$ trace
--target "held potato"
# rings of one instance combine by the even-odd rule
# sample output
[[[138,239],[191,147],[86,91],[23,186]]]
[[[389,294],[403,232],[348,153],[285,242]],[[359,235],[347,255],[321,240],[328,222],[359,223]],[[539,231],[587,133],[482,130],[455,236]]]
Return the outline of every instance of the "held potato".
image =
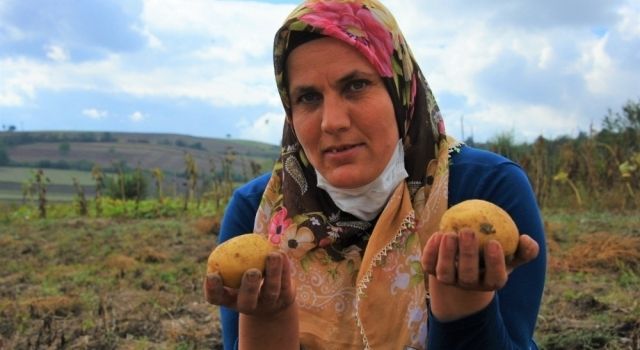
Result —
[[[240,287],[242,277],[245,271],[251,268],[255,268],[264,272],[266,262],[266,258],[269,253],[275,249],[266,239],[264,236],[253,233],[247,233],[232,238],[217,246],[211,253],[208,259],[207,268],[207,273],[219,272],[224,285],[236,289]]]
[[[489,240],[494,239],[500,243],[503,249],[505,257],[510,260],[515,253],[518,245],[519,237],[517,226],[507,212],[498,206],[487,201],[476,199],[461,202],[449,208],[443,215],[440,222],[440,231],[445,232],[449,232],[453,231],[457,233],[464,228],[469,228],[475,232],[479,245],[479,249],[482,254],[485,245]]]

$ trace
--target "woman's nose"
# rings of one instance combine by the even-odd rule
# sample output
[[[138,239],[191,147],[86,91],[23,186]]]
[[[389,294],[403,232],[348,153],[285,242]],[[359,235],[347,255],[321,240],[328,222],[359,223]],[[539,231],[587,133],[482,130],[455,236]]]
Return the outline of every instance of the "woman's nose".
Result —
[[[348,107],[345,103],[338,98],[329,98],[325,97],[322,112],[321,131],[328,133],[334,133],[343,131],[349,128],[351,123]]]

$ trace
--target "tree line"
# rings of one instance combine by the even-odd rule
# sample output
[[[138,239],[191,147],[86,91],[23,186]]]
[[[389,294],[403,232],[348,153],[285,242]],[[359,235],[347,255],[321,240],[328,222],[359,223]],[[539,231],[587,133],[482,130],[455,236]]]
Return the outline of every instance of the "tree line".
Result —
[[[573,138],[567,136],[549,140],[540,135],[532,144],[514,142],[513,133],[504,133],[497,135],[482,147],[504,155],[514,160],[524,168],[529,177],[541,207],[553,207],[619,210],[640,208],[640,100],[627,102],[620,111],[614,112],[609,110],[602,122],[601,130],[597,131],[592,127],[587,131],[580,132],[578,136]]]

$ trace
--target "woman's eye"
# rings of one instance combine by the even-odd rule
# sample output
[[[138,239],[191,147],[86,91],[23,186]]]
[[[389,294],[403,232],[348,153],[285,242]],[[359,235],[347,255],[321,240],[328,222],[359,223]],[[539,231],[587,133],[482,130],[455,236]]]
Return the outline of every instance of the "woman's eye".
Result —
[[[369,83],[367,80],[360,79],[362,80],[355,80],[350,82],[347,87],[349,91],[355,92],[363,89],[370,84]]]
[[[306,104],[310,104],[318,102],[321,98],[320,94],[316,93],[307,93],[299,96],[296,101],[299,103]]]

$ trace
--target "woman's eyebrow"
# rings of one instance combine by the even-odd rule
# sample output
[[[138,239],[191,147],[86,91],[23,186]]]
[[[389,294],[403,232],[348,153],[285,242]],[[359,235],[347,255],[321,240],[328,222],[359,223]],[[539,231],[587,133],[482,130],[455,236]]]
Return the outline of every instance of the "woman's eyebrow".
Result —
[[[371,79],[371,76],[374,75],[374,74],[355,69],[356,70],[350,71],[352,72],[347,73],[337,81],[338,86],[339,85],[343,85],[354,79],[359,78],[367,78]]]
[[[298,86],[291,90],[291,93],[290,93],[292,97],[302,95],[309,93],[312,93],[317,91],[317,89],[310,85],[300,85],[302,86]]]

